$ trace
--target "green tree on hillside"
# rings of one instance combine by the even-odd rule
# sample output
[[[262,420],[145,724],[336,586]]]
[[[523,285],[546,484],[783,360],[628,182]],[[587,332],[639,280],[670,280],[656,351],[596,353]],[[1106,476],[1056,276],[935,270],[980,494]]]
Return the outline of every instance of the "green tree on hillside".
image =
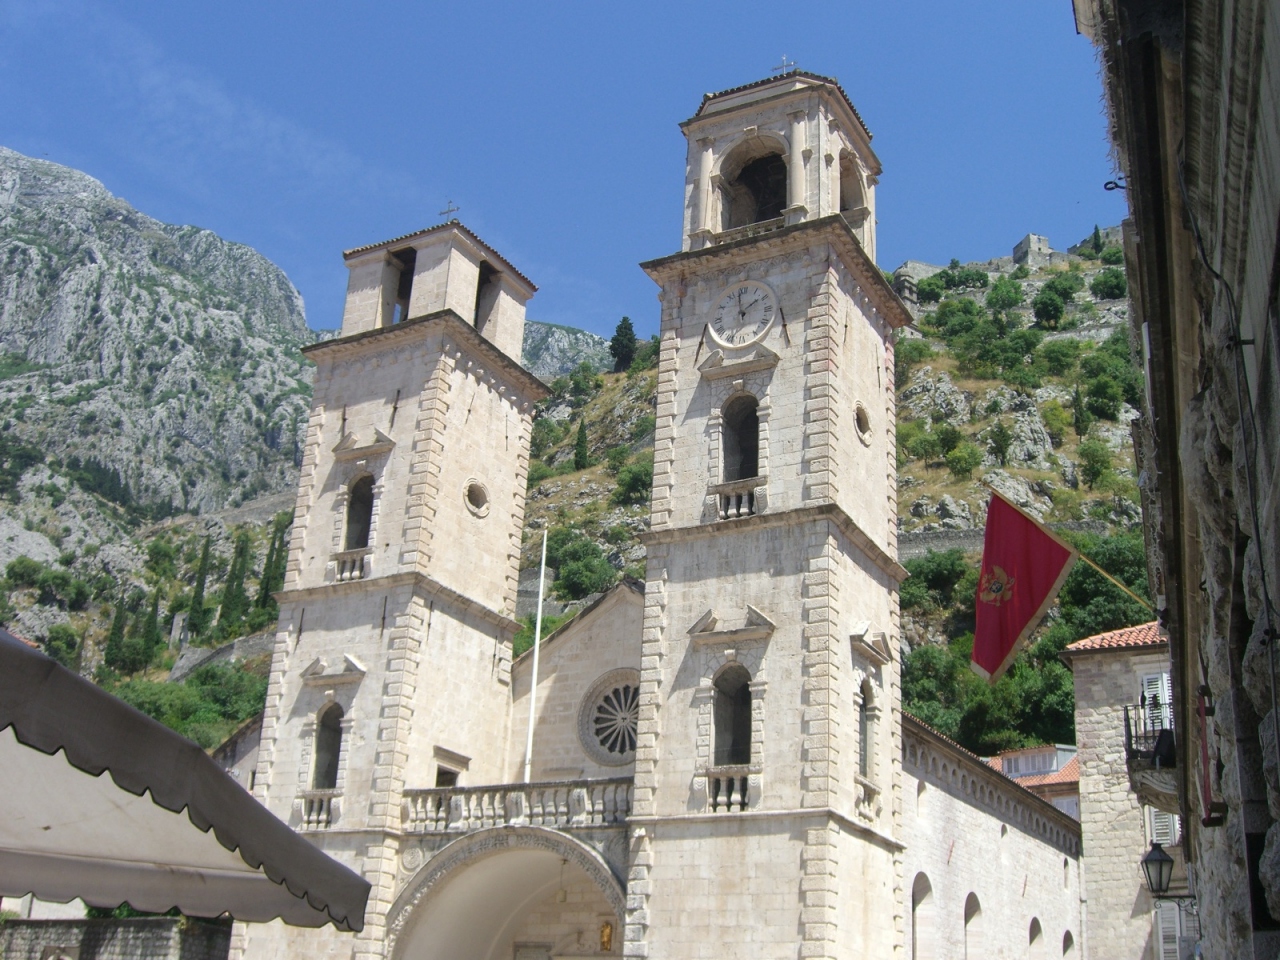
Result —
[[[241,627],[250,603],[244,586],[250,560],[250,540],[247,532],[242,532],[235,540],[233,556],[222,596],[217,625],[219,631],[224,637],[233,635]]]
[[[574,449],[574,470],[584,470],[591,465],[590,454],[585,419],[580,419]]]
[[[72,627],[68,624],[55,624],[49,628],[45,644],[45,652],[53,659],[68,669],[75,670],[79,668],[80,652],[80,638]]]
[[[945,458],[948,469],[956,479],[968,479],[974,469],[981,465],[983,457],[982,450],[970,441],[962,441]]]
[[[1099,225],[1095,225],[1091,240],[1091,245],[1095,256],[1100,255],[1104,248],[1104,242]]]
[[[1024,300],[1024,292],[1020,283],[1008,277],[1002,277],[993,284],[986,297],[986,305],[993,313],[1002,314],[1021,304]]]
[[[205,605],[205,594],[210,562],[211,536],[206,536],[204,541],[198,566],[188,615],[188,629],[192,638],[202,636],[208,625],[208,612]]]
[[[998,420],[988,433],[988,450],[1001,466],[1006,466],[1013,436],[1002,420]]]
[[[1127,280],[1123,271],[1117,267],[1108,267],[1095,277],[1090,285],[1090,289],[1095,298],[1102,300],[1113,300],[1125,297],[1127,293]]]
[[[1032,309],[1038,323],[1048,329],[1056,329],[1065,311],[1065,305],[1061,297],[1049,289],[1042,289],[1032,301]]]
[[[1079,445],[1079,453],[1082,465],[1081,470],[1082,478],[1091,490],[1110,473],[1112,466],[1112,454],[1106,443],[1096,438],[1087,438]]]
[[[635,357],[638,343],[630,317],[623,316],[619,322],[610,343],[610,352],[614,362],[614,372],[620,372],[628,370]]]

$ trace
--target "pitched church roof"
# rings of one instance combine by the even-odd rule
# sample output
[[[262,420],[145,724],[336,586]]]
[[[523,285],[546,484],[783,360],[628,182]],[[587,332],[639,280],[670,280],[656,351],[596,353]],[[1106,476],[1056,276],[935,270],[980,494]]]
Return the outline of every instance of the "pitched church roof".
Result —
[[[1066,647],[1063,653],[1067,655],[1077,653],[1165,646],[1168,640],[1156,620],[1144,624],[1118,629],[1083,639]]]
[[[704,94],[702,101],[694,116],[696,118],[702,115],[709,103],[717,99],[794,78],[802,78],[830,85],[838,91],[860,125],[868,140],[872,139],[872,135],[858,111],[837,79],[796,68],[785,73],[724,90]]]

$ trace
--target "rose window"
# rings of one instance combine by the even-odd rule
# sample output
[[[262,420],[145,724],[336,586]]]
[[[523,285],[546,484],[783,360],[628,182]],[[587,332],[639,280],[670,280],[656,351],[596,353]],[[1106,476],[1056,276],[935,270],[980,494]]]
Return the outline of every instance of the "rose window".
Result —
[[[633,760],[636,746],[639,705],[639,676],[635,670],[617,670],[598,679],[583,702],[579,717],[579,733],[584,747],[590,756],[603,765],[615,766],[629,763]]]

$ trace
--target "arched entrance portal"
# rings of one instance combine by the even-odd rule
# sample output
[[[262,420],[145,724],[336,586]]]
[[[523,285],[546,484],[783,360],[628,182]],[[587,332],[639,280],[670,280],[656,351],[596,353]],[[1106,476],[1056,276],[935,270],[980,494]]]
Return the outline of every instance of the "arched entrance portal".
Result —
[[[565,834],[536,827],[496,827],[467,835],[442,848],[407,885],[388,916],[389,955],[394,960],[510,960],[517,953],[530,958],[600,952],[605,923],[609,925],[610,952],[620,956],[624,891],[605,860],[596,851]]]

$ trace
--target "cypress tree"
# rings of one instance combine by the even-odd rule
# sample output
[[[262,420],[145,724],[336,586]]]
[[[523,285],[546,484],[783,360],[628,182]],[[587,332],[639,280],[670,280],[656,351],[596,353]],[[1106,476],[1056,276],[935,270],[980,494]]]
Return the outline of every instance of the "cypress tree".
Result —
[[[1096,223],[1092,238],[1092,245],[1095,255],[1100,255],[1104,247],[1104,242],[1099,227]]]
[[[110,669],[123,669],[127,667],[129,658],[125,649],[125,633],[127,618],[123,596],[117,602],[104,651],[104,662]]]
[[[158,585],[154,592],[152,602],[145,621],[142,633],[142,642],[149,662],[161,645],[163,637],[160,630],[158,614],[160,599],[160,588]]]
[[[1072,403],[1073,413],[1073,426],[1077,436],[1082,438],[1087,435],[1094,419],[1087,409],[1078,383],[1074,391]]]
[[[259,590],[254,605],[254,609],[267,609],[272,600],[271,593],[272,593],[278,547],[279,533],[278,528],[273,530],[259,585]]]
[[[619,322],[610,343],[610,352],[614,360],[614,372],[619,372],[627,370],[634,359],[637,348],[637,340],[632,323],[629,317],[624,316]]]
[[[204,543],[197,571],[196,579],[191,602],[188,623],[188,629],[192,638],[201,635],[207,626],[207,612],[205,608],[205,594],[210,558],[211,537],[207,536]]]
[[[590,457],[585,423],[585,419],[580,419],[574,450],[574,469],[579,470],[586,469],[590,464]]]
[[[248,534],[243,532],[236,540],[233,558],[224,590],[217,626],[228,632],[234,631],[240,624],[248,608],[248,598],[244,586],[244,582],[248,567],[250,546]]]

